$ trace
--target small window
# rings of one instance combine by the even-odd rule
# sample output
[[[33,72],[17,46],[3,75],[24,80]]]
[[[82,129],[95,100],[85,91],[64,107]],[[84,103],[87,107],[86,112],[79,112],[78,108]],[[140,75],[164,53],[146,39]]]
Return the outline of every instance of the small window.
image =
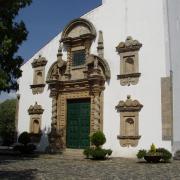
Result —
[[[85,51],[83,50],[79,51],[74,51],[73,53],[72,62],[72,66],[76,66],[83,65],[85,62]]]

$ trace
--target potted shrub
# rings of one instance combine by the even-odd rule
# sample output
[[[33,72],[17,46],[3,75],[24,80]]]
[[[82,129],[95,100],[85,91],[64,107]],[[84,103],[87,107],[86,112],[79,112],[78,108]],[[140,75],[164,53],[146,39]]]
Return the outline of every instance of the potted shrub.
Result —
[[[99,131],[95,133],[91,136],[90,141],[91,139],[91,144],[95,146],[96,147],[86,148],[83,153],[86,157],[86,158],[90,158],[98,160],[103,160],[105,159],[112,154],[112,150],[108,149],[104,149],[101,147],[106,141],[105,135],[100,131]]]
[[[153,144],[152,144],[149,151],[148,151],[144,157],[144,159],[148,162],[156,163],[160,162],[161,158],[161,153],[157,152],[156,149],[155,145]]]
[[[163,148],[158,148],[156,151],[161,154],[161,160],[164,162],[169,162],[172,157],[172,155],[167,149]]]
[[[139,150],[139,152],[137,154],[137,158],[139,159],[143,159],[143,158],[149,163],[157,163],[161,161],[162,162],[169,162],[170,158],[171,160],[172,155],[169,151],[163,148],[157,148],[157,150],[154,144],[152,144],[150,149],[149,151],[143,150]]]

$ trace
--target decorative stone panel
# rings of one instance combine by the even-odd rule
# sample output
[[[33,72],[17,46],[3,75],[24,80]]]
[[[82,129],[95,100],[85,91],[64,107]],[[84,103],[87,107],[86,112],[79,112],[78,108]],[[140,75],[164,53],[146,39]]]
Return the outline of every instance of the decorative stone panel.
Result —
[[[119,75],[116,77],[120,80],[120,84],[123,86],[127,86],[126,85],[130,86],[132,83],[132,85],[136,85],[138,83],[141,73],[139,73],[139,57],[138,53],[142,45],[139,41],[131,39],[133,38],[129,36],[126,40],[125,42],[121,42],[116,48],[117,51],[120,55],[120,75]]]
[[[32,92],[34,95],[37,94],[42,93],[44,89],[45,85],[45,67],[47,63],[47,60],[43,57],[40,55],[38,59],[34,59],[33,63],[32,61],[32,66],[34,70],[33,80],[33,84],[31,85],[30,86],[32,90]]]
[[[162,115],[162,139],[165,140],[171,140],[172,136],[172,124],[173,120],[172,109],[172,95],[171,78],[169,77],[163,77],[165,78],[161,78],[161,97]]]
[[[120,101],[118,105],[116,107],[117,112],[120,112],[120,136],[119,134],[117,138],[120,140],[120,145],[123,147],[127,147],[131,146],[134,147],[138,145],[138,141],[141,137],[139,134],[139,113],[143,106],[143,105],[138,102],[140,101],[135,100],[131,100],[131,98],[128,94],[126,101]]]
[[[30,116],[30,133],[35,134],[39,134],[41,130],[41,127],[42,115],[44,111],[44,109],[42,109],[42,106],[37,104],[37,101],[34,106],[31,105],[28,110],[28,112]]]

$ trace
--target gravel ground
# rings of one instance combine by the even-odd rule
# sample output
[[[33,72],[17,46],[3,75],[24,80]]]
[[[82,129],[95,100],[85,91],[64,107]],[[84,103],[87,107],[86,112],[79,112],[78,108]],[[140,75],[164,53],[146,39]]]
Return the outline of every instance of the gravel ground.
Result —
[[[180,161],[172,161],[172,163],[147,164],[143,162],[140,162],[136,159],[114,158],[104,161],[97,161],[85,159],[81,157],[74,157],[59,155],[40,155],[39,157],[29,158],[4,156],[0,156],[0,180],[10,179],[17,180],[29,180],[27,179],[36,180],[90,180],[152,180],[180,180]]]

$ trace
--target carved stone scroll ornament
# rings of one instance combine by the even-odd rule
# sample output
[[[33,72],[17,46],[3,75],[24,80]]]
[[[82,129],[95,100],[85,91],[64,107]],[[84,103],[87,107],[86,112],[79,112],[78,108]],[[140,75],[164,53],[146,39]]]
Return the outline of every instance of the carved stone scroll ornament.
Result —
[[[129,94],[126,101],[120,101],[118,105],[116,107],[117,112],[120,112],[120,135],[117,136],[117,137],[120,141],[120,145],[123,147],[127,147],[131,146],[134,147],[138,145],[138,140],[142,137],[140,136],[139,135],[139,113],[143,106],[138,100],[132,100]]]

